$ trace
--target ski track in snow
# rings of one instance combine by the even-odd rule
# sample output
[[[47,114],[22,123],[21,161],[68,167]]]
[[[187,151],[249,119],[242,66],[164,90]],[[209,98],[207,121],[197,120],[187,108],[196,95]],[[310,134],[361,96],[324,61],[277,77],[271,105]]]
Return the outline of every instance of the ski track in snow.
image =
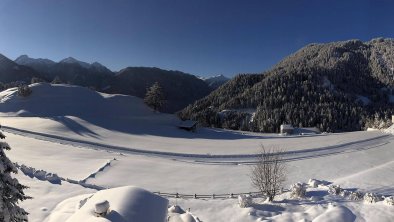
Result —
[[[188,162],[198,164],[227,165],[246,164],[252,164],[256,163],[259,154],[240,154],[218,155],[200,154],[180,153],[157,151],[139,149],[121,146],[116,146],[93,142],[69,138],[59,136],[25,130],[6,126],[2,126],[3,130],[9,133],[44,141],[68,145],[80,148],[84,148],[118,153],[123,154],[140,155],[170,159],[175,161]],[[283,160],[287,162],[320,157],[345,153],[354,152],[371,149],[378,148],[390,142],[388,139],[393,136],[389,135],[382,135],[373,138],[344,143],[330,146],[293,151],[284,151]]]

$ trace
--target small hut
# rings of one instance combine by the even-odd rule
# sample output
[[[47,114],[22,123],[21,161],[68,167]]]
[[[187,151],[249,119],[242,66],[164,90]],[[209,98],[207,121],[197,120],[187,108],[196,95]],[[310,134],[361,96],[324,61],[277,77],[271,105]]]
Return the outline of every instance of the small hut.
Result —
[[[292,125],[288,124],[282,124],[280,127],[280,133],[283,134],[292,134],[294,130],[294,127]]]
[[[177,127],[180,129],[186,130],[187,131],[196,132],[197,128],[197,126],[198,122],[196,121],[189,120],[185,120],[185,121],[180,122]]]

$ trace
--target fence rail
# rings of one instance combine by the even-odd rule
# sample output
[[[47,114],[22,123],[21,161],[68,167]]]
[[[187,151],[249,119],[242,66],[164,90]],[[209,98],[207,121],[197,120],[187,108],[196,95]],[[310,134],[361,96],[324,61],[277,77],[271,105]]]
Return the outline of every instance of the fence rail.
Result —
[[[153,193],[163,197],[169,198],[190,199],[229,199],[236,198],[240,195],[250,195],[255,198],[260,197],[264,197],[266,196],[260,193],[262,192],[254,191],[252,192],[238,193],[218,194],[187,194],[177,193],[157,192],[153,192]],[[287,189],[282,188],[278,193],[282,193],[290,191],[291,190]]]
[[[254,197],[262,197],[261,193],[259,192],[236,193],[222,194],[190,194],[174,193],[156,192],[152,192],[163,197],[170,198],[189,199],[227,199],[236,198],[240,195],[250,195]]]

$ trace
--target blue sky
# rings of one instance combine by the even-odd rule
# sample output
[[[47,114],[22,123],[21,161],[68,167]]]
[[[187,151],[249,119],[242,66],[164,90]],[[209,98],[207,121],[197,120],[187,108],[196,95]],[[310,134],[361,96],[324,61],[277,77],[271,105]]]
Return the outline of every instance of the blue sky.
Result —
[[[0,0],[0,53],[14,59],[24,53],[34,58],[41,57],[58,61],[65,57],[72,56],[80,60],[91,62],[97,61],[115,71],[128,66],[151,66],[181,71],[204,76],[222,74],[230,76],[240,73],[258,73],[270,68],[284,57],[307,44],[352,39],[370,40],[375,37],[394,37],[394,1],[382,0],[335,1],[301,0],[276,1],[250,0],[159,0],[155,1],[147,0],[134,1],[118,0]]]

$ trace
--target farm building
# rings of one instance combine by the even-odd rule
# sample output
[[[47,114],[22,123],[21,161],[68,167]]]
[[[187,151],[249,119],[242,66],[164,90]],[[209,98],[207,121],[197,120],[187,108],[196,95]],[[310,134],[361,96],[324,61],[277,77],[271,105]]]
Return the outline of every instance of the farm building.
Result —
[[[190,120],[186,120],[181,122],[176,126],[180,129],[182,129],[188,131],[195,132],[197,129],[197,124],[198,122]]]
[[[280,133],[283,134],[292,134],[294,130],[294,127],[292,125],[288,124],[282,124],[280,127]]]

